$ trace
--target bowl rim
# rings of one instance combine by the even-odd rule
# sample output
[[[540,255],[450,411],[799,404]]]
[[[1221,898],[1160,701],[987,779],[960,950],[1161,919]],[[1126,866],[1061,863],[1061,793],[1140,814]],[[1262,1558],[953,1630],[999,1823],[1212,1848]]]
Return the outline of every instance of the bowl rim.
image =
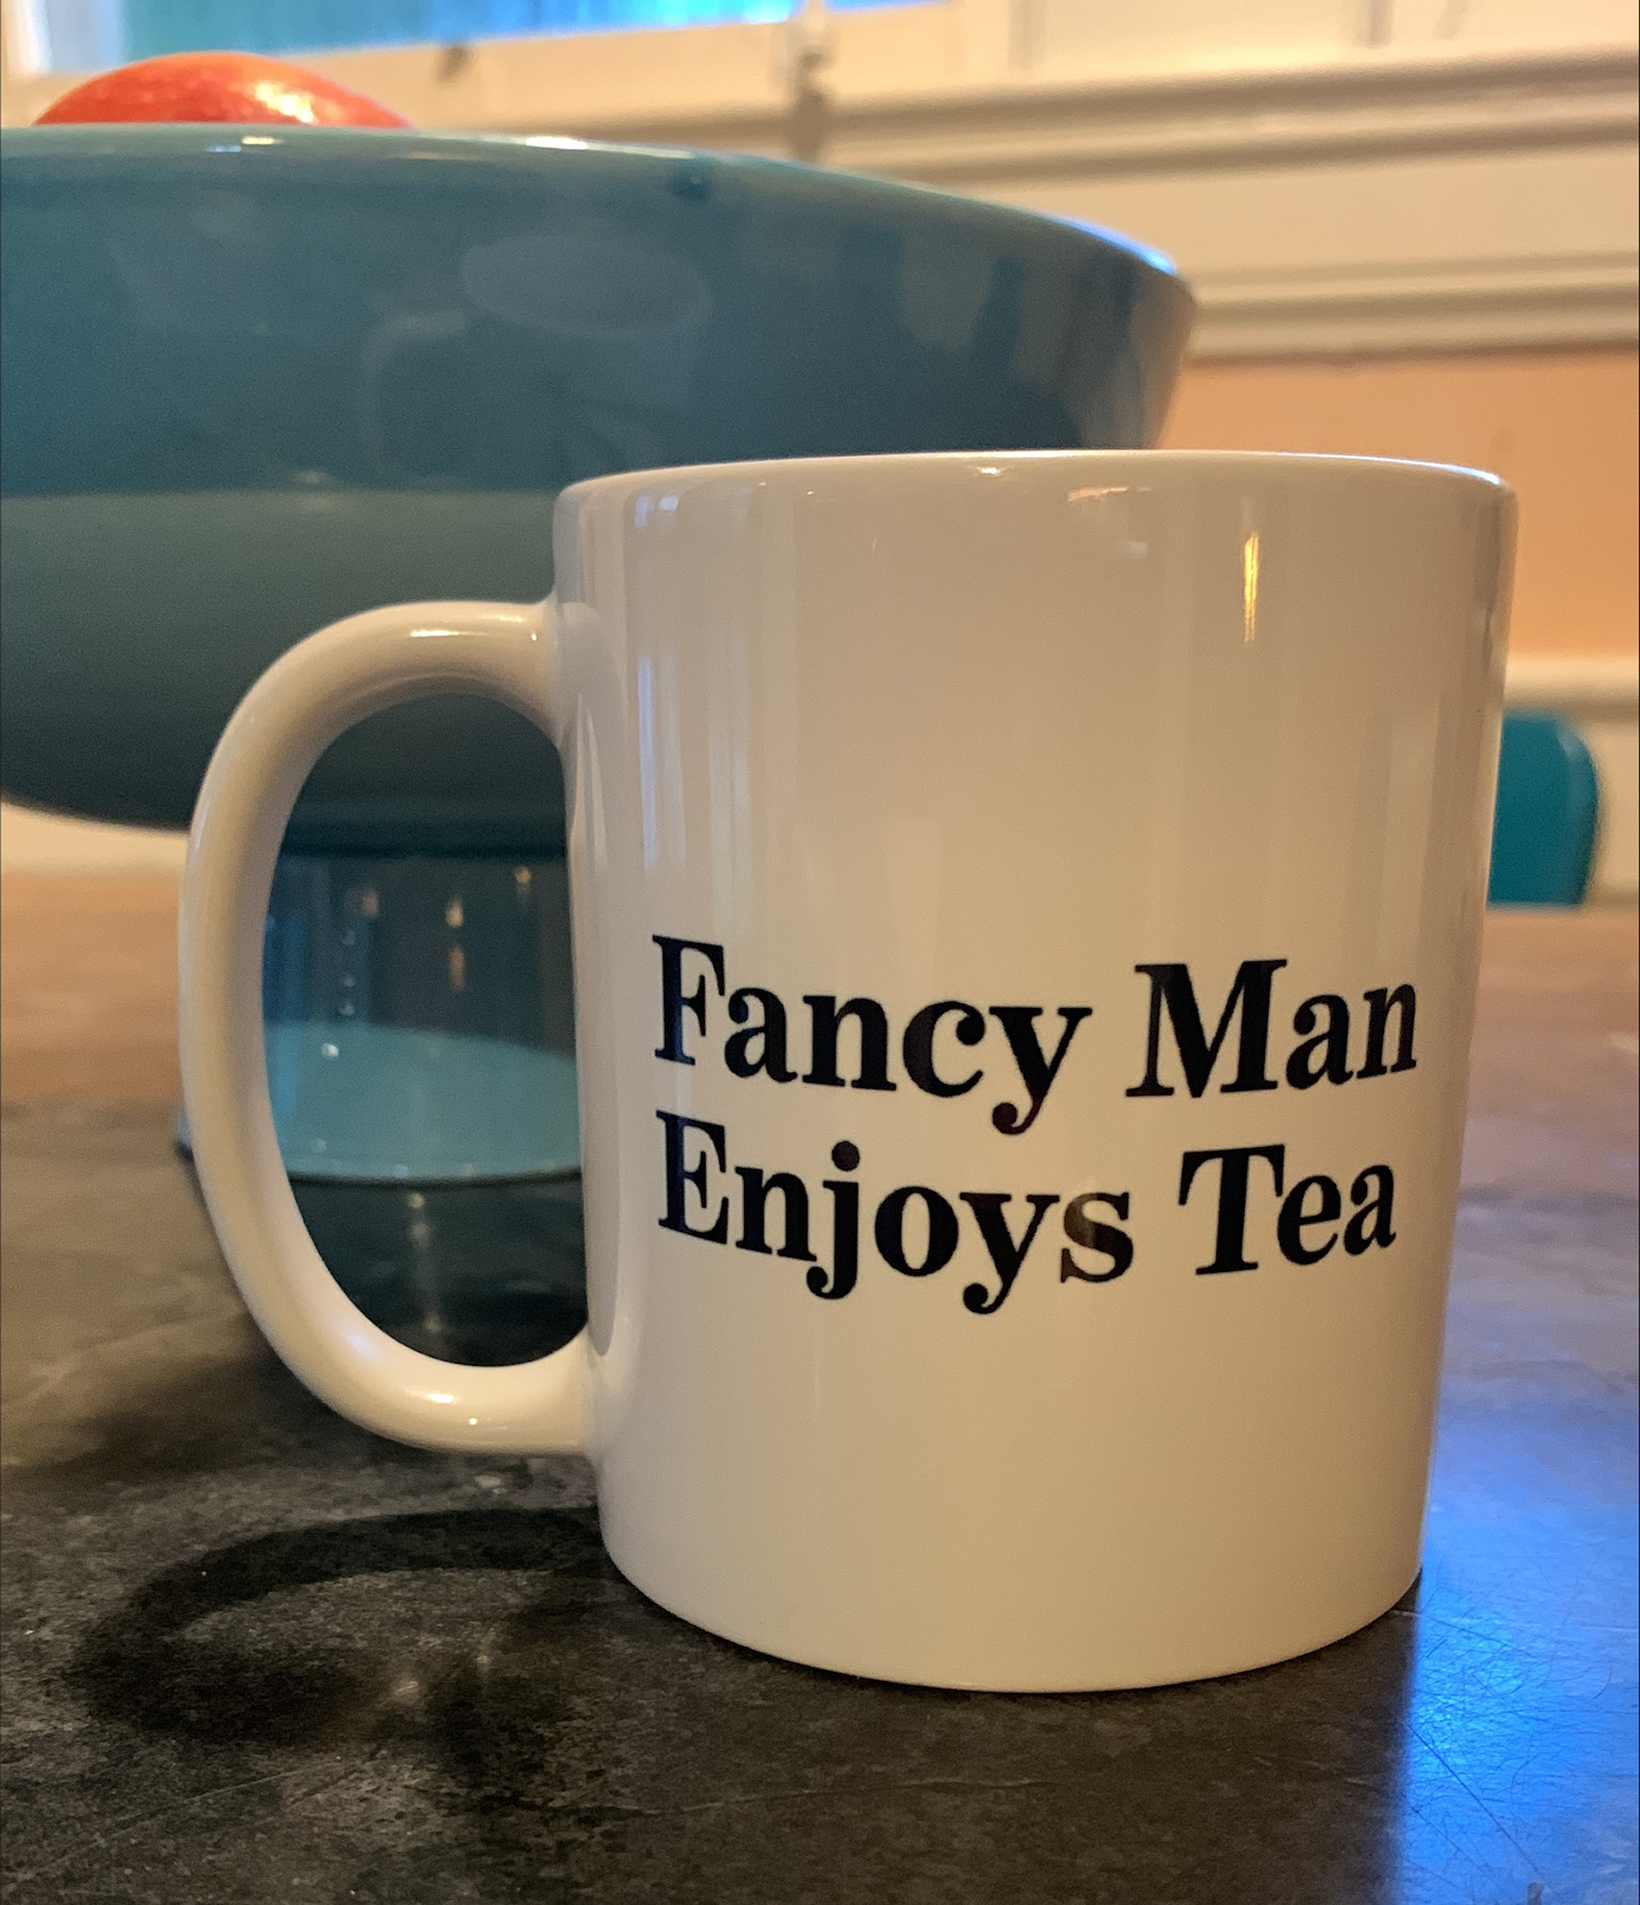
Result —
[[[284,178],[339,165],[352,167],[362,180],[388,168],[443,162],[469,169],[489,164],[505,177],[549,166],[559,170],[645,174],[671,169],[680,197],[698,201],[709,195],[712,174],[727,175],[756,190],[816,197],[908,219],[928,217],[1062,245],[1069,251],[1120,257],[1161,297],[1177,303],[1188,320],[1198,300],[1171,257],[1140,240],[1087,221],[1001,204],[923,184],[831,168],[776,157],[555,135],[207,122],[97,123],[0,128],[0,178],[24,184],[35,169],[160,158],[184,168],[227,160],[241,162],[234,186],[244,190],[246,168],[260,167]]]

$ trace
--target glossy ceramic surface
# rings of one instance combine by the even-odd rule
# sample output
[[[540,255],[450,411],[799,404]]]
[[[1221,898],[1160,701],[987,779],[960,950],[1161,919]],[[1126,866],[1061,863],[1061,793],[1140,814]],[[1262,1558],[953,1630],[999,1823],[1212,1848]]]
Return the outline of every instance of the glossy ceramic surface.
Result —
[[[824,461],[649,473],[578,487],[556,509],[557,595],[543,606],[431,602],[354,617],[282,658],[237,712],[211,764],[191,842],[182,906],[182,1065],[202,1186],[229,1264],[273,1347],[329,1403],[380,1433],[477,1454],[585,1450],[597,1467],[602,1534],[620,1570],[665,1607],[732,1639],[816,1665],[884,1678],[1013,1690],[1133,1686],[1247,1669],[1330,1643],[1390,1608],[1416,1576],[1458,1175],[1502,682],[1513,501],[1495,480],[1454,470],[1330,459],[1113,453]],[[434,689],[491,692],[553,733],[568,762],[588,1285],[587,1330],[542,1361],[489,1371],[429,1359],[370,1325],[326,1272],[291,1198],[262,1081],[261,926],[285,817],[313,759],[349,718]]]
[[[939,194],[764,161],[544,141],[304,128],[46,127],[4,133],[0,353],[5,787],[15,796],[110,818],[183,826],[212,746],[237,699],[277,653],[328,620],[387,601],[433,596],[541,597],[551,585],[550,499],[565,484],[621,469],[753,457],[961,448],[1144,444],[1159,427],[1189,328],[1190,298],[1164,264],[1133,246],[1069,225]],[[483,702],[397,709],[338,742],[304,796],[291,843],[318,849],[562,851],[562,793],[549,747],[532,729]]]

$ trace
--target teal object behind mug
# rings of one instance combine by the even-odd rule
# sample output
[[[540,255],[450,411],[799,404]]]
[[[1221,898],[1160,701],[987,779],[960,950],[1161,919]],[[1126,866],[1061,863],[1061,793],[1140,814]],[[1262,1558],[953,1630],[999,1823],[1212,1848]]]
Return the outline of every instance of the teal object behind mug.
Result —
[[[546,595],[553,496],[567,483],[627,469],[736,459],[914,450],[1144,445],[1160,428],[1190,328],[1191,299],[1163,259],[1107,235],[1007,208],[777,162],[533,140],[345,130],[163,126],[23,128],[0,138],[5,243],[0,255],[0,658],[0,755],[7,794],[65,811],[154,825],[185,825],[210,751],[238,698],[277,655],[322,623],[391,599]],[[341,882],[359,857],[428,854],[544,865],[563,853],[563,778],[546,739],[492,703],[457,697],[393,708],[344,734],[315,769],[286,836],[286,851]],[[351,1066],[320,1062],[327,1007],[269,1017],[281,1141],[293,1170],[413,1178],[511,1174],[522,1150],[546,1170],[574,1163],[573,1076],[557,1066],[550,1149],[514,1138],[484,1148],[440,1125],[436,1109],[469,1097],[457,1079],[416,1118],[408,1081],[426,1028],[384,1014],[361,1022],[406,1039],[353,1033]],[[536,924],[568,959],[562,911]],[[387,1151],[381,1105],[404,1109]]]
[[[56,808],[157,825],[185,825],[209,752],[234,704],[273,657],[322,622],[390,599],[548,592],[550,503],[565,483],[632,468],[762,457],[911,450],[1143,445],[1160,426],[1189,330],[1190,297],[1162,260],[1116,239],[1022,212],[776,162],[541,141],[344,130],[144,126],[20,129],[0,140],[5,240],[0,292],[6,790]],[[372,811],[381,799],[512,803],[546,845],[562,832],[558,776],[541,772],[545,745],[482,703],[463,701],[381,715],[342,739],[316,771],[295,824],[309,845],[341,834],[380,847]]]
[[[1574,726],[1553,712],[1517,709],[1505,716],[1502,726],[1488,896],[1491,905],[1578,906],[1586,895],[1599,828],[1599,781],[1592,754]]]

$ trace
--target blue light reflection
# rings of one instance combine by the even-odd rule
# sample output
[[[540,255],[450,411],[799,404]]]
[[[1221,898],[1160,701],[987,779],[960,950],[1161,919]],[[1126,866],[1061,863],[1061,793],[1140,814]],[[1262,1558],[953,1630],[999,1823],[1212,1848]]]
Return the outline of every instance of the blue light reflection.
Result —
[[[487,39],[783,20],[793,11],[789,0],[127,0],[97,25],[97,47],[86,47],[82,7],[67,0],[46,0],[42,10],[52,67],[65,71],[188,50],[225,49],[277,54],[342,48],[461,43]],[[909,0],[829,0],[837,10],[862,10]]]

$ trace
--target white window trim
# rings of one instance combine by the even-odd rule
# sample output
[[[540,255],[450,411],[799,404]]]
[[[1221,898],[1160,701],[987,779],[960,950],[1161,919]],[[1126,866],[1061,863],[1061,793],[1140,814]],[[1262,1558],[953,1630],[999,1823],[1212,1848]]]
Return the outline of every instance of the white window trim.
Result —
[[[1392,117],[1422,88],[1502,86],[1506,112],[1534,89],[1552,92],[1609,84],[1614,61],[1632,71],[1636,46],[1474,46],[1450,40],[1392,44],[1383,37],[1394,0],[1361,0],[1355,10],[1342,6],[1336,36],[1282,58],[1236,51],[1236,22],[1255,0],[1195,0],[1200,46],[1163,66],[1092,61],[1045,66],[1038,57],[1040,0],[907,0],[858,12],[830,13],[822,0],[797,0],[787,22],[575,34],[292,55],[299,62],[383,100],[426,129],[636,138],[650,129],[691,143],[725,144],[704,134],[738,135],[736,149],[788,153],[802,140],[800,101],[818,92],[859,163],[870,163],[881,135],[903,160],[932,142],[921,167],[958,175],[976,140],[993,157],[1017,164],[1021,139],[1054,142],[1068,120],[1115,113],[1118,132],[1207,110],[1209,118],[1288,110],[1294,100],[1322,114],[1340,97],[1349,106],[1374,90]],[[0,0],[4,28],[3,119],[24,124],[80,76],[29,71],[33,0]],[[1197,147],[1224,128],[1210,123],[1196,138]]]
[[[593,33],[292,55],[298,62],[385,101],[423,128],[530,133],[626,129],[649,122],[786,118],[820,69],[847,87],[868,72],[893,87],[961,88],[998,79],[1011,69],[1015,14],[1030,0],[923,0],[854,14],[834,14],[810,3],[787,22]],[[5,0],[4,119],[7,124],[27,123],[79,76],[30,71],[29,0]]]

